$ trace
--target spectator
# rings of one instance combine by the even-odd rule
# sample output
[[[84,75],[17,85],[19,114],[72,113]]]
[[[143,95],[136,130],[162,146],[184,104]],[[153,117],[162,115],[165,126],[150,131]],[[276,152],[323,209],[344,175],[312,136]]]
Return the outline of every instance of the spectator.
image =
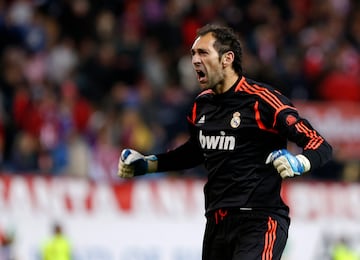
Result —
[[[16,254],[14,247],[15,239],[15,235],[13,232],[6,230],[4,230],[0,229],[0,259],[3,260],[15,260],[17,259]]]
[[[235,27],[244,44],[244,67],[248,68],[247,75],[283,87],[279,90],[293,99],[359,101],[360,6],[357,0],[330,1],[312,1],[308,0],[274,1],[269,0],[237,1],[233,0],[208,2],[204,1],[113,1],[78,0],[72,1],[16,1],[0,1],[0,90],[2,114],[0,129],[2,136],[2,161],[4,168],[14,162],[13,150],[21,139],[30,134],[40,146],[34,155],[38,165],[29,167],[44,172],[57,169],[58,173],[68,171],[69,167],[74,171],[72,162],[66,160],[70,154],[88,150],[88,156],[93,156],[98,147],[94,145],[99,128],[89,129],[88,120],[102,114],[107,122],[109,115],[115,119],[108,122],[106,128],[112,130],[120,128],[118,120],[124,115],[122,109],[112,107],[114,88],[119,82],[126,84],[131,98],[130,103],[135,102],[142,121],[158,135],[158,143],[146,146],[161,150],[168,148],[183,131],[182,122],[177,121],[178,115],[172,112],[172,108],[187,107],[188,95],[194,95],[196,89],[195,78],[188,61],[189,39],[193,39],[194,29],[208,22],[218,22]],[[76,98],[68,104],[61,95],[69,81],[76,86]],[[76,133],[72,132],[71,138],[63,138],[61,128],[67,121],[76,124]],[[115,152],[125,145],[119,135],[107,141],[114,142],[110,150]],[[44,132],[47,139],[52,133],[58,143],[50,149],[44,146]],[[51,100],[54,104],[52,111],[59,111],[49,120],[50,111],[38,108]],[[86,167],[81,167],[80,176],[85,176]],[[69,110],[72,116],[64,116],[64,110]],[[55,127],[55,120],[59,122],[59,128]],[[14,168],[24,168],[23,164]],[[98,112],[94,117],[92,110]],[[342,91],[338,91],[340,84]]]
[[[359,258],[356,253],[350,246],[348,242],[345,238],[341,238],[334,246],[332,254],[332,260],[355,260],[359,259]]]
[[[72,252],[71,243],[68,238],[64,235],[62,225],[56,222],[53,226],[52,235],[45,243],[42,248],[41,255],[41,259],[44,260],[71,260],[72,258]]]

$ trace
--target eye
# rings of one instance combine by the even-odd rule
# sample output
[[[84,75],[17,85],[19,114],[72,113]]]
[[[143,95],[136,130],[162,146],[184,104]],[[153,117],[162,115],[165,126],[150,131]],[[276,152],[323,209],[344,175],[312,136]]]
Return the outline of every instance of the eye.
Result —
[[[192,49],[191,52],[191,56],[195,56],[197,54],[201,56],[207,55],[209,52],[203,49],[195,49],[197,50]]]
[[[208,54],[208,52],[204,50],[199,50],[199,55],[204,55]]]

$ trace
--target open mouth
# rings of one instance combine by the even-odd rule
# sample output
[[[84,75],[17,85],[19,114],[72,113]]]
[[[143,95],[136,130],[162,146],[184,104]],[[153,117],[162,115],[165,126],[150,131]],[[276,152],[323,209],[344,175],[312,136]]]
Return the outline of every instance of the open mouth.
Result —
[[[198,77],[198,81],[201,83],[205,81],[206,79],[206,75],[203,71],[199,70],[196,70],[197,75]]]

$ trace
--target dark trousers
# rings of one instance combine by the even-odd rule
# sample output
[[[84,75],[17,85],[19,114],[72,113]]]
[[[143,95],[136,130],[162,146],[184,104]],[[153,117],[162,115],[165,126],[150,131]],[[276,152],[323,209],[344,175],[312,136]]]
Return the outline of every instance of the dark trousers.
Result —
[[[207,214],[207,222],[204,237],[202,259],[205,260],[275,260],[280,259],[287,241],[289,225],[289,218],[267,214],[258,211],[248,210],[221,209],[214,212]]]

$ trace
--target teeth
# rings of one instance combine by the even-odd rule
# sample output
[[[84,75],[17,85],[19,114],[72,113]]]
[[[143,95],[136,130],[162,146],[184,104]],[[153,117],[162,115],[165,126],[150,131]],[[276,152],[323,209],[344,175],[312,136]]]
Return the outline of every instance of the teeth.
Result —
[[[198,76],[200,77],[204,77],[205,75],[205,73],[201,71],[197,71]]]

